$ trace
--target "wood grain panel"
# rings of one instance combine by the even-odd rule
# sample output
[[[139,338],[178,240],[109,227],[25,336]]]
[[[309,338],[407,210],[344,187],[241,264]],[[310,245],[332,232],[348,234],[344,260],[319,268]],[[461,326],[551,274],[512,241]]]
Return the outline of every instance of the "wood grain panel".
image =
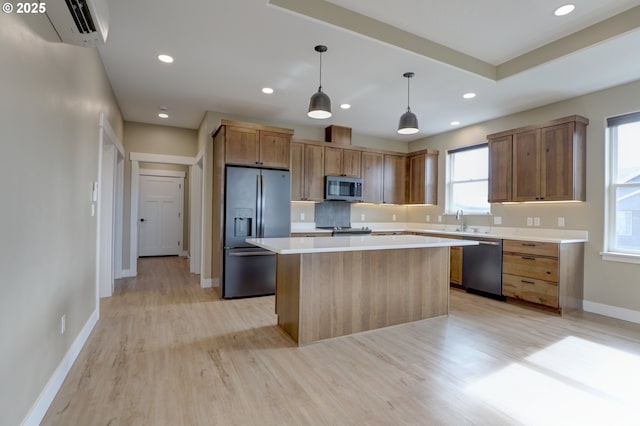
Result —
[[[549,281],[558,281],[559,274],[558,265],[558,259],[552,258],[537,257],[528,255],[512,254],[503,253],[503,273],[528,277]]]
[[[260,131],[260,143],[259,148],[260,166],[285,169],[289,169],[290,165],[290,147],[291,135],[287,134],[265,131]]]
[[[557,283],[526,277],[517,276],[509,274],[503,274],[502,279],[502,294],[505,296],[523,300],[555,308],[558,308],[559,296]]]
[[[291,143],[290,165],[291,177],[291,197],[292,201],[299,201],[304,199],[304,153],[305,145],[298,143]]]
[[[332,148],[326,147],[324,150],[324,171],[325,175],[334,176],[338,176],[342,175],[343,150],[338,148]]]
[[[361,175],[363,182],[363,201],[370,203],[382,203],[383,199],[383,181],[384,159],[383,154],[368,152],[362,152],[362,160]]]
[[[513,151],[513,135],[506,135],[488,141],[489,157],[489,202],[498,202],[509,201],[513,200],[512,187]]]
[[[362,153],[356,150],[344,149],[342,157],[342,172],[345,176],[359,178],[361,175],[361,157]]]
[[[529,131],[515,134],[513,142],[513,156],[514,160],[513,171],[513,198],[517,201],[526,201],[537,200],[540,195],[540,136],[540,130],[536,129]]]
[[[436,248],[303,254],[299,256],[300,263],[298,281],[300,302],[298,334],[290,334],[301,345],[324,339],[446,314],[448,309],[448,296],[449,254],[448,247]],[[277,284],[277,299],[281,299],[281,292],[290,290],[295,273],[283,273],[277,277],[287,277],[287,285]],[[288,319],[291,313],[283,311]]]
[[[305,145],[304,150],[304,200],[321,201],[324,199],[324,148],[320,146]]]
[[[510,252],[553,257],[558,257],[559,253],[559,244],[555,243],[539,242],[516,240],[503,240],[503,252]]]
[[[230,164],[251,165],[256,166],[259,162],[259,130],[248,128],[227,126],[225,138],[225,163]]]

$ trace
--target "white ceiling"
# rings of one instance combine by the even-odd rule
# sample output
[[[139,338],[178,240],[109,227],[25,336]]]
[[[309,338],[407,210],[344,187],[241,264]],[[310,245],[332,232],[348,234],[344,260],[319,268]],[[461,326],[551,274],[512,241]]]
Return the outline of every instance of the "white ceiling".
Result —
[[[110,28],[107,43],[98,48],[125,120],[197,129],[206,110],[294,125],[325,127],[332,124],[350,127],[357,133],[398,140],[412,140],[453,129],[449,123],[455,120],[464,126],[640,79],[640,0],[575,0],[576,12],[558,19],[552,11],[564,1],[544,0],[450,0],[446,2],[433,0],[235,0],[193,0],[182,2],[163,0],[109,0]],[[329,46],[323,57],[323,89],[332,99],[333,118],[317,121],[306,116],[309,98],[318,88],[318,55],[312,48],[319,43]],[[416,74],[411,83],[411,109],[418,117],[421,132],[417,135],[405,136],[396,134],[397,121],[406,108],[406,70]],[[176,61],[169,65],[158,62],[159,53],[171,54]],[[156,117],[160,106],[168,108],[169,120]],[[470,91],[478,93],[473,100],[462,100],[462,94]],[[273,87],[276,93],[266,96],[259,90],[265,86]],[[342,102],[353,104],[349,111],[338,108]]]

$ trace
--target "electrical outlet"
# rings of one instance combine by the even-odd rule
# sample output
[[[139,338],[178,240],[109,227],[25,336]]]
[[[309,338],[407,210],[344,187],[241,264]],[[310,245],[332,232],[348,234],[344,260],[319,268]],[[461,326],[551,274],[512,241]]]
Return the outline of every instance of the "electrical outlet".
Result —
[[[430,222],[430,215],[425,215],[425,218],[426,222]]]
[[[438,215],[438,222],[442,222],[442,216],[440,215]]]
[[[565,218],[563,217],[558,217],[558,219],[557,221],[558,227],[564,227],[565,225]]]
[[[527,226],[533,226],[533,218],[531,217],[527,217]]]
[[[494,225],[501,225],[502,223],[502,217],[500,216],[494,216]]]
[[[361,214],[360,217],[361,221],[365,221],[365,214]]]
[[[305,220],[305,213],[300,213],[300,220],[303,221]]]
[[[534,217],[534,226],[538,227],[539,225],[540,227],[540,217]]]
[[[396,216],[394,213],[392,216],[392,220],[395,221],[396,221]]]
[[[63,314],[60,319],[60,334],[64,334],[66,330],[66,314]]]

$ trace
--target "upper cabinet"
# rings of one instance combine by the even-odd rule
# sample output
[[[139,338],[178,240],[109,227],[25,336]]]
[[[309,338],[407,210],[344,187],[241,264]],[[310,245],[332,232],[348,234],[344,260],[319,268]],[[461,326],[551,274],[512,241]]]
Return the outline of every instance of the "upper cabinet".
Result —
[[[438,153],[426,152],[425,153],[413,154],[409,156],[408,204],[437,204],[437,195]]]
[[[383,184],[383,203],[394,204],[405,204],[407,199],[407,156],[393,155],[384,154],[384,161]]]
[[[540,125],[526,127],[488,136],[489,144],[489,202],[515,201],[556,201],[585,200],[585,165],[586,131],[587,119],[579,116],[570,116]]]
[[[345,176],[359,178],[361,174],[361,151],[329,147],[325,147],[324,161],[325,159],[324,167],[325,175],[334,176]]]
[[[365,151],[362,152],[361,165],[361,175],[363,183],[363,202],[379,204],[383,202],[383,183],[384,161],[384,154]]]
[[[322,201],[324,198],[324,178],[325,174],[324,167],[325,160],[324,149],[322,146],[293,142],[291,146],[291,197],[293,201]]]
[[[225,134],[225,163],[229,164],[288,169],[290,164],[290,144],[293,131],[288,129],[271,128],[248,123],[230,122],[223,120],[223,124],[227,123]]]

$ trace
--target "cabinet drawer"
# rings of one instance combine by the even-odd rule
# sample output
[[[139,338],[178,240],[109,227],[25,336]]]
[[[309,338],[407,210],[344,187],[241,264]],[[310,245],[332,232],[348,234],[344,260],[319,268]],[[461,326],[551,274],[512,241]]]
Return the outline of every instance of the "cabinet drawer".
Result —
[[[544,280],[558,282],[558,259],[538,257],[527,255],[511,254],[503,253],[503,273]]]
[[[558,257],[559,253],[559,245],[555,243],[536,242],[519,240],[505,240],[503,242],[503,251],[545,256]]]
[[[503,274],[502,281],[502,292],[504,296],[527,301],[552,307],[558,308],[558,284],[552,282],[507,274]]]

